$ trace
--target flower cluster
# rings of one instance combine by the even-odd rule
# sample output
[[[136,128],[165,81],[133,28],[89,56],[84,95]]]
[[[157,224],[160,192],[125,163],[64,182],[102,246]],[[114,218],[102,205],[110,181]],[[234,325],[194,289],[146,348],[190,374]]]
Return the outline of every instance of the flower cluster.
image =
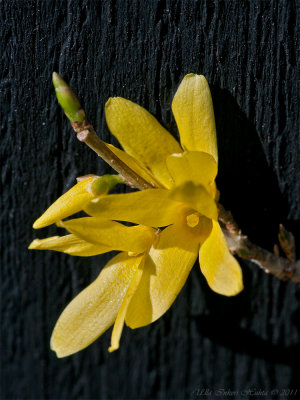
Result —
[[[180,135],[180,145],[174,138],[151,114],[137,104],[122,98],[109,98],[105,108],[106,121],[111,132],[118,140],[124,151],[108,145],[111,150],[126,164],[154,188],[119,195],[109,193],[121,179],[116,175],[99,177],[87,176],[56,201],[34,224],[33,228],[40,228],[55,223],[67,230],[69,234],[40,240],[36,239],[30,245],[30,249],[50,249],[78,256],[90,256],[114,250],[120,251],[102,270],[97,279],[78,295],[62,313],[54,329],[50,346],[60,358],[72,354],[88,346],[114,323],[109,351],[118,349],[124,323],[132,329],[144,326],[158,319],[169,309],[185,283],[190,271],[198,257],[201,270],[212,290],[227,297],[238,294],[243,288],[241,268],[235,258],[231,255],[219,224],[217,203],[219,194],[215,182],[218,166],[218,156],[213,106],[208,84],[203,75],[188,74],[184,77],[173,99],[172,109]],[[82,218],[64,219],[82,210],[88,215]]]

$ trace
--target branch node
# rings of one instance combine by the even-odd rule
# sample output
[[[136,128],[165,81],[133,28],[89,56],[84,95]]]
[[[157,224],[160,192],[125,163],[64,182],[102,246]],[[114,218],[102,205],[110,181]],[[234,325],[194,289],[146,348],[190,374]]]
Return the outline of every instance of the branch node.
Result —
[[[279,231],[278,238],[280,245],[280,246],[287,258],[291,263],[292,264],[294,263],[296,258],[295,241],[294,235],[290,232],[286,230],[284,226],[281,223],[279,226]]]
[[[289,280],[296,283],[300,283],[300,260],[295,261],[295,241],[294,236],[281,225],[280,226],[279,239],[280,245],[286,256],[286,258],[280,257],[278,244],[274,246],[274,253],[268,251],[256,245],[249,240],[247,236],[242,234],[231,213],[225,209],[222,205],[218,204],[219,214],[219,218],[226,241],[231,252],[244,259],[247,259],[253,262],[263,269],[265,273],[270,273],[279,279],[284,281]]]

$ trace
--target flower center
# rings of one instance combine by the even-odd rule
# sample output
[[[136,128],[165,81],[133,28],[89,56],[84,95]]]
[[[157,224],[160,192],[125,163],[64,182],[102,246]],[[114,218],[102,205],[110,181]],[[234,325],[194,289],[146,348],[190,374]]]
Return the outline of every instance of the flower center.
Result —
[[[187,227],[188,225],[191,229],[192,228],[196,227],[199,223],[199,214],[197,213],[193,213],[186,216],[186,221]]]

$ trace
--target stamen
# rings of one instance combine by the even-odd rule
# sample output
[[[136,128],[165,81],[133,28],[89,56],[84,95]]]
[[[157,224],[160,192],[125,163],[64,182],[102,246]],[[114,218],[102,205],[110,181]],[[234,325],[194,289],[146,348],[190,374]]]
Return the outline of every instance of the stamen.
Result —
[[[199,223],[199,214],[195,213],[193,213],[186,216],[186,222],[189,227],[192,228],[196,227]]]

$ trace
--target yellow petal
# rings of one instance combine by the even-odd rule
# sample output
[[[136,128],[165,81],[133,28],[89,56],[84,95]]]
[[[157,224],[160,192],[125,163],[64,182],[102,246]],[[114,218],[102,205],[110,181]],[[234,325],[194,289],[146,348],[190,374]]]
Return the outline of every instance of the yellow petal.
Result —
[[[196,185],[192,182],[187,182],[182,185],[174,188],[169,193],[170,198],[174,200],[179,201],[186,204],[208,218],[211,218],[217,220],[218,218],[218,212],[216,204],[212,196],[204,187],[200,185]]]
[[[161,232],[157,243],[150,249],[149,256],[146,258],[141,281],[128,307],[125,320],[127,325],[132,328],[140,327],[148,324],[156,320],[166,312],[172,304],[181,290],[198,255],[199,243],[196,237],[187,233],[178,226],[172,225]]]
[[[169,225],[175,220],[178,209],[183,206],[178,201],[170,199],[168,190],[160,189],[147,189],[145,190],[131,193],[111,195],[105,196],[95,199],[88,203],[84,209],[87,214],[113,220],[126,221],[138,224],[156,227]]]
[[[129,227],[114,221],[110,221],[95,217],[87,217],[83,218],[79,218],[61,222],[59,225],[65,228],[70,232],[83,239],[89,242],[105,246],[111,250],[125,251],[129,251],[137,253],[141,253],[150,247],[154,239],[155,230],[149,227],[143,226],[135,226]]]
[[[181,185],[186,182],[191,181],[197,185],[202,185],[208,187],[214,180],[217,174],[217,164],[214,158],[210,154],[202,152],[198,152],[192,151],[193,152],[188,152],[170,155],[166,160],[168,169],[172,176],[174,181],[177,186]]]
[[[219,201],[220,193],[217,188],[215,181],[213,181],[213,182],[209,184],[208,191],[215,200],[217,202]]]
[[[125,318],[128,306],[141,280],[143,273],[143,262],[145,258],[144,257],[133,278],[132,279],[123,301],[118,313],[113,329],[112,334],[111,341],[111,345],[108,352],[112,352],[118,349],[122,332],[124,325]]]
[[[165,161],[166,157],[173,153],[178,153],[182,151],[176,140],[159,123],[150,113],[140,106],[128,100],[118,97],[116,98],[110,98],[106,104],[105,111],[107,124],[111,132],[119,141],[125,151],[148,168],[149,168],[157,180],[167,187],[172,186],[172,180],[166,166]]]
[[[72,234],[69,235],[61,236],[55,236],[44,239],[36,239],[30,244],[29,249],[48,250],[53,250],[66,253],[75,256],[86,256],[86,257],[104,253],[115,249],[104,245],[90,243]]]
[[[109,143],[106,143],[106,146],[122,161],[146,181],[154,186],[158,187],[162,187],[162,186],[155,178],[151,173],[150,171],[146,169],[143,165],[127,153]]]
[[[131,257],[126,253],[120,253],[111,260],[101,272],[97,279],[77,296],[72,301],[63,312],[59,318],[53,332],[51,339],[51,349],[55,351],[58,357],[64,357],[77,352],[86,347],[94,341],[112,325],[116,318],[117,314],[132,278],[141,262],[142,256],[136,257]]]
[[[217,162],[218,158],[216,132],[213,105],[210,90],[207,81],[203,75],[188,74],[184,78],[178,88],[173,100],[172,109],[179,131],[182,146],[184,150],[205,152],[211,154]]]
[[[91,183],[99,177],[90,177],[79,182],[54,202],[39,219],[37,219],[33,225],[33,228],[38,229],[47,226],[67,217],[82,210],[83,206],[90,200],[94,197],[88,190]]]
[[[238,294],[243,289],[242,272],[238,262],[230,253],[224,236],[218,222],[213,221],[213,228],[211,234],[201,247],[199,256],[200,262],[200,268],[212,290],[220,294],[228,296],[232,296]]]

